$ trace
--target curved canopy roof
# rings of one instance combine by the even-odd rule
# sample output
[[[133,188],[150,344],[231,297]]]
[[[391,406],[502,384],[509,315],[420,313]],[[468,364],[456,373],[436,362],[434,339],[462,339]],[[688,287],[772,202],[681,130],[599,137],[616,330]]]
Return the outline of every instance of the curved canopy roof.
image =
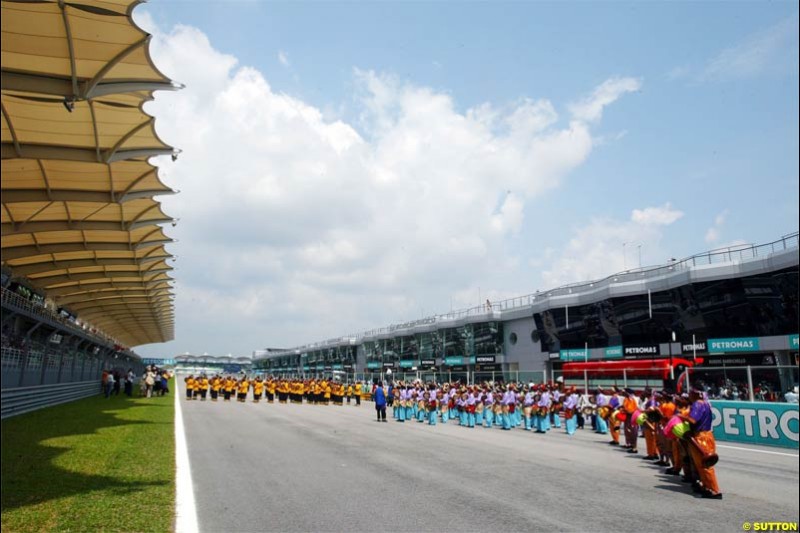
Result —
[[[2,259],[5,266],[66,309],[128,346],[170,340],[173,335],[173,310],[168,245],[172,241],[159,225],[173,220],[153,197],[174,192],[160,181],[157,168],[147,161],[152,156],[177,153],[157,136],[153,118],[142,109],[155,90],[179,88],[155,67],[149,55],[149,36],[132,22],[131,14],[138,1],[116,0],[71,2],[2,0],[2,211]]]

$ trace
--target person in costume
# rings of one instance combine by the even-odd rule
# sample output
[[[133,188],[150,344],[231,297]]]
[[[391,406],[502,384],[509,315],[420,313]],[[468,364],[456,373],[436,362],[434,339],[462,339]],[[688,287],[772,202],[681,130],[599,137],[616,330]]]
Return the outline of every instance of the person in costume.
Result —
[[[438,408],[441,403],[443,396],[442,391],[435,389],[429,390],[428,417],[428,424],[434,426],[437,424],[438,412]]]
[[[235,383],[231,376],[227,376],[223,381],[223,397],[224,401],[230,401],[234,388]]]
[[[609,433],[612,439],[608,444],[615,446],[619,446],[619,437],[620,421],[617,415],[621,412],[621,402],[618,391],[615,387],[612,387],[612,393],[608,404],[611,411],[608,421],[609,425]]]
[[[253,403],[259,403],[262,396],[264,388],[264,384],[261,377],[259,376],[255,378],[252,384],[253,394]]]
[[[194,387],[194,383],[195,379],[193,375],[189,374],[184,380],[186,387],[186,400],[193,400]]]
[[[482,427],[484,422],[485,417],[483,401],[483,391],[481,387],[477,384],[473,386],[473,390],[472,394],[474,398],[474,427]]]
[[[514,391],[513,384],[508,384],[506,392],[503,394],[502,403],[502,430],[510,430],[512,427],[512,421],[511,416],[515,410],[516,406],[516,392]]]
[[[244,403],[246,400],[249,389],[249,382],[244,375],[240,380],[237,385],[237,401]]]
[[[551,391],[552,403],[550,414],[550,420],[552,424],[552,427],[560,429],[561,425],[560,411],[561,411],[563,399],[563,395],[558,386],[553,386]]]
[[[544,387],[542,391],[538,402],[539,426],[536,432],[539,433],[545,433],[550,430],[550,413],[552,406],[552,397],[548,387]]]
[[[274,380],[271,376],[267,381],[265,386],[266,392],[266,398],[268,403],[274,403],[274,399],[276,390],[276,385]]]
[[[639,429],[632,415],[638,410],[638,400],[635,393],[630,387],[625,390],[625,397],[623,400],[622,409],[625,414],[624,428],[624,432],[626,444],[625,448],[628,448],[628,453],[638,453],[638,435]]]
[[[655,392],[649,389],[645,389],[645,399],[642,411],[647,418],[641,426],[644,435],[646,446],[646,453],[645,460],[660,460],[657,444],[656,427],[650,420],[657,411],[657,402]]]
[[[211,380],[210,384],[210,388],[211,400],[215,402],[218,401],[219,393],[221,388],[222,382],[221,378],[217,373]]]
[[[532,411],[535,400],[535,391],[531,387],[527,387],[523,390],[525,392],[522,403],[523,407],[522,409],[524,418],[524,430],[529,431],[532,429]]]
[[[577,427],[577,410],[580,399],[575,387],[573,385],[563,403],[566,433],[572,436],[575,432]]]
[[[690,390],[689,397],[691,407],[688,415],[680,415],[682,419],[689,422],[691,428],[690,433],[687,437],[690,443],[688,447],[694,468],[699,477],[702,491],[701,496],[705,498],[716,499],[722,499],[722,494],[719,488],[714,467],[708,466],[704,459],[708,456],[716,453],[716,445],[712,430],[712,412],[710,403],[706,399],[705,394],[698,386]]]
[[[331,401],[332,389],[331,384],[326,380],[323,384],[324,389],[324,393],[323,394],[324,402],[323,400],[324,405],[329,405]]]
[[[483,404],[484,418],[484,427],[491,428],[494,422],[494,396],[487,384],[484,389],[481,399]]]
[[[676,406],[669,391],[665,390],[661,392],[659,404],[657,408],[661,416],[661,420],[658,426],[658,445],[661,465],[671,467],[666,470],[666,474],[678,474],[681,469],[675,469],[675,457],[673,444],[668,437],[664,434],[664,430],[668,422],[674,415],[676,411]]]
[[[602,388],[598,388],[596,392],[595,403],[597,410],[597,414],[595,418],[596,432],[600,434],[606,434],[608,431],[608,415],[610,414],[609,399],[604,393]]]
[[[474,389],[475,388],[470,388],[467,397],[467,427],[472,428],[476,426],[477,413],[478,405],[478,397]]]

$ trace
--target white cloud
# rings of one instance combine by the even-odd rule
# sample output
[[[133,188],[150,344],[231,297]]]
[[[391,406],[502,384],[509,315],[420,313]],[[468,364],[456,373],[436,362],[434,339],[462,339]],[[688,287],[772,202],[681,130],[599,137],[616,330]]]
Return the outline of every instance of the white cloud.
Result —
[[[628,77],[615,77],[607,80],[601,84],[588,96],[578,102],[572,104],[569,108],[572,114],[575,119],[590,122],[594,122],[601,119],[603,110],[606,106],[614,102],[626,93],[640,90],[642,84],[640,79]]]
[[[644,209],[634,209],[631,216],[631,221],[644,225],[669,225],[681,218],[685,214],[678,210],[672,209],[671,204],[669,202],[659,207],[648,207]]]
[[[356,125],[325,117],[321,110],[293,96],[276,91],[258,70],[238,66],[236,59],[215,50],[202,31],[179,25],[166,34],[155,30],[152,51],[157,65],[188,88],[176,93],[160,93],[148,109],[158,117],[156,125],[161,137],[184,150],[177,162],[161,161],[166,182],[183,192],[164,199],[166,211],[182,220],[173,234],[178,239],[177,304],[178,351],[228,353],[232,341],[240,352],[272,345],[292,345],[417,317],[420,308],[443,311],[452,296],[471,294],[485,274],[514,268],[518,261],[506,246],[507,239],[521,229],[526,207],[585,162],[595,145],[588,123],[578,119],[559,126],[556,108],[550,101],[526,99],[506,107],[487,103],[459,113],[451,95],[368,70],[354,71],[360,122]],[[600,110],[628,90],[618,89],[613,97],[596,96]],[[201,65],[191,58],[204,57]]]
[[[798,62],[798,18],[796,13],[790,17],[764,30],[756,32],[745,39],[740,43],[725,49],[709,62],[699,76],[699,81],[725,81],[753,77],[769,71],[791,72],[796,73]]]
[[[688,76],[691,74],[691,69],[687,66],[676,66],[666,73],[666,78],[670,81],[674,81],[686,78]]]
[[[706,233],[705,238],[706,243],[713,244],[717,243],[720,240],[722,228],[724,226],[728,213],[727,209],[716,215],[713,226],[709,227]]]
[[[289,67],[291,65],[288,54],[284,51],[280,50],[277,55],[279,63],[285,67]]]
[[[712,226],[706,232],[705,237],[705,241],[710,244],[714,243],[718,241],[720,237],[720,231],[718,227]]]
[[[665,227],[670,225],[683,216],[683,212],[673,209],[669,203],[663,206],[633,210],[629,220],[617,220],[609,218],[595,218],[587,226],[577,229],[573,237],[542,275],[545,288],[552,288],[568,283],[598,279],[621,271],[639,266],[639,257],[641,253],[641,266],[664,262],[668,256],[667,251],[662,248],[661,243]]]

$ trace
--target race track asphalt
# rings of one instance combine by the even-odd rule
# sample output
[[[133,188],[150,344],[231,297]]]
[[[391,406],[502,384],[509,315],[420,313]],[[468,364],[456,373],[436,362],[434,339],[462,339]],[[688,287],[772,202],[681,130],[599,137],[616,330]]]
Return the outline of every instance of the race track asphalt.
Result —
[[[798,521],[798,452],[768,448],[733,449],[720,442],[717,476],[725,498],[721,501],[700,499],[678,477],[664,475],[659,467],[607,444],[608,438],[586,429],[569,438],[561,429],[542,436],[525,431],[459,427],[454,423],[433,427],[415,422],[396,423],[389,415],[389,423],[376,423],[373,403],[345,407],[283,404],[185,401],[181,398],[199,525],[201,532],[434,531],[742,531],[743,522],[770,521]]]

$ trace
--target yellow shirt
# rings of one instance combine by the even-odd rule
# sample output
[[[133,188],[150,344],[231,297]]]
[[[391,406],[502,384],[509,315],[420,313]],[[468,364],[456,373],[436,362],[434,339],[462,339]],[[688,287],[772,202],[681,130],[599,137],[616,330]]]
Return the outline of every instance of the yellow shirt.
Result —
[[[259,381],[256,381],[253,386],[255,394],[257,395],[261,395],[263,391],[264,385],[263,387],[263,382]]]

